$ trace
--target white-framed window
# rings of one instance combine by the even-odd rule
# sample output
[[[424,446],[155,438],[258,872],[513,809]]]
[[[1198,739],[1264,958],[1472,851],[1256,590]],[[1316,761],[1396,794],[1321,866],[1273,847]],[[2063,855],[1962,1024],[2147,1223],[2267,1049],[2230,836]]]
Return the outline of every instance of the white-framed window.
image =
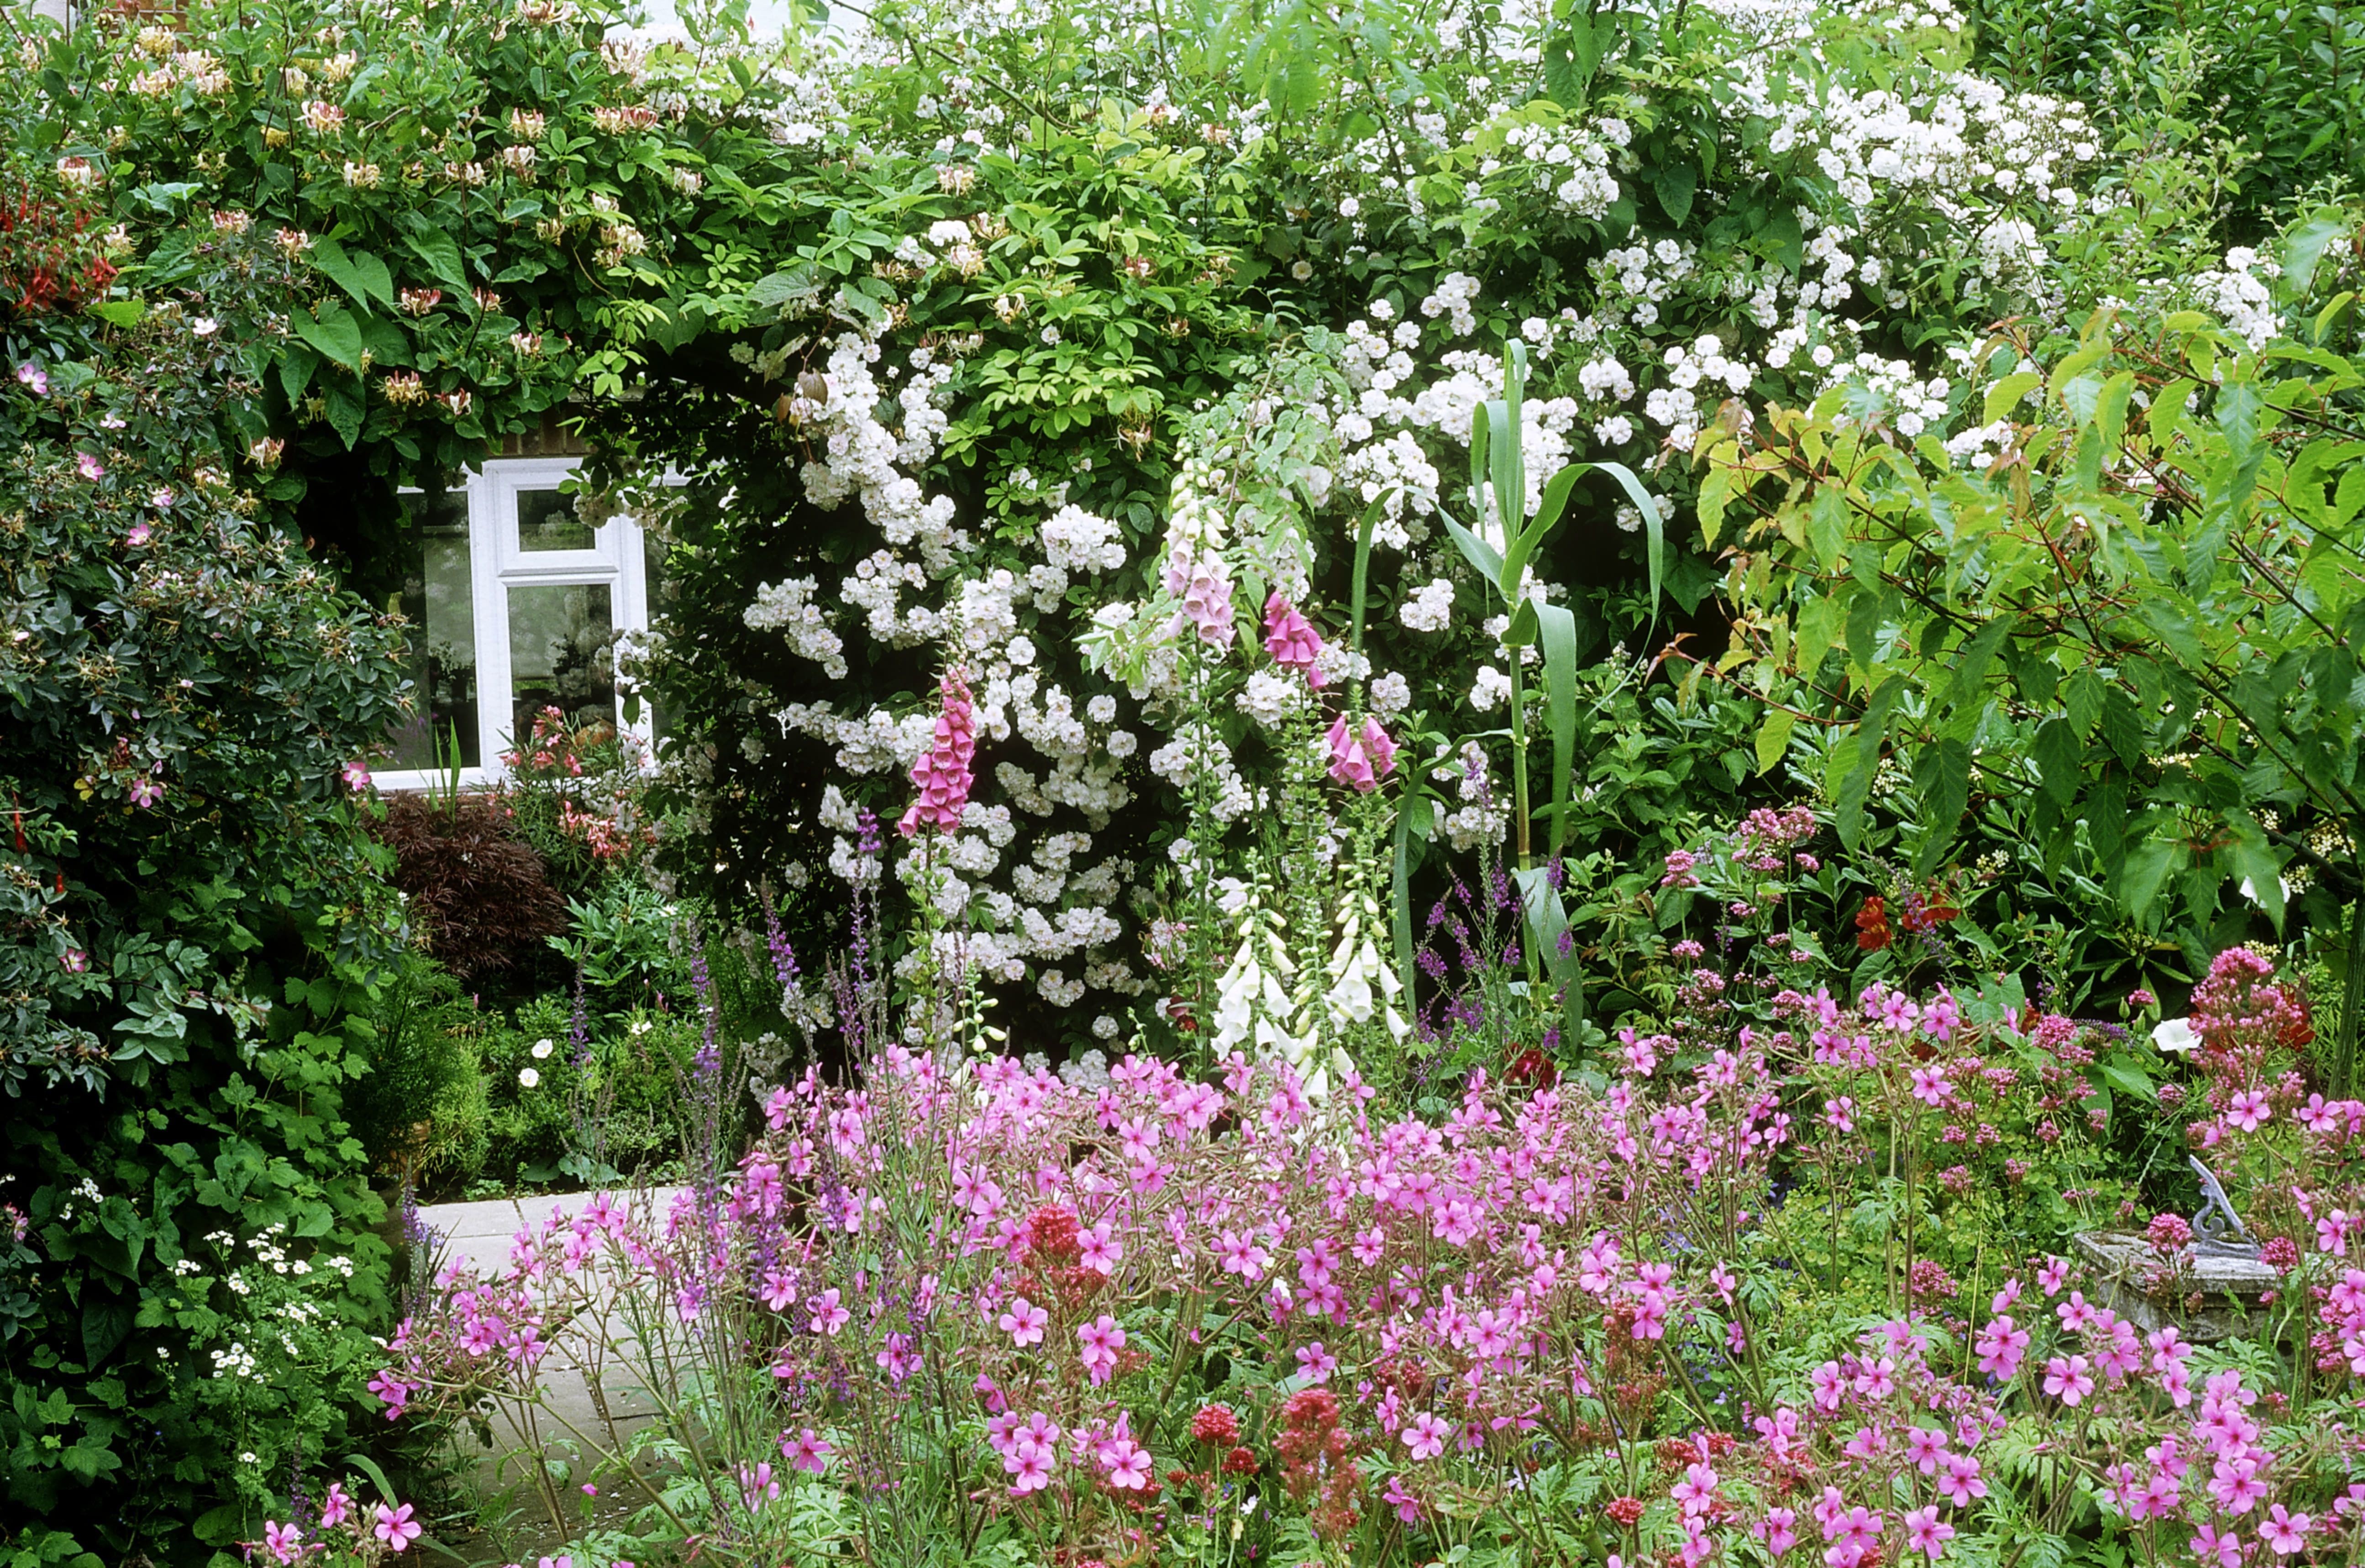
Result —
[[[531,731],[534,713],[556,706],[575,723],[603,717],[648,744],[653,738],[647,708],[627,722],[614,676],[614,647],[619,635],[647,627],[649,577],[642,530],[622,514],[594,527],[577,517],[574,498],[560,487],[580,461],[567,456],[494,459],[450,490],[402,492],[406,521],[399,606],[410,622],[409,667],[416,689],[414,716],[388,737],[392,754],[375,773],[385,789],[422,788],[444,778],[456,744],[463,784],[490,784],[506,771],[501,759]]]

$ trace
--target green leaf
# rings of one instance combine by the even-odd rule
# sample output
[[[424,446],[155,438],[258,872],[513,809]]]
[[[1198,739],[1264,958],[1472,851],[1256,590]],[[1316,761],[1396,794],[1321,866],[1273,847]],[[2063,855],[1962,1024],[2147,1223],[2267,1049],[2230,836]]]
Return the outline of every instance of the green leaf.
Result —
[[[381,259],[367,252],[349,253],[334,239],[323,238],[316,241],[309,252],[313,264],[337,283],[364,313],[373,298],[390,309],[397,304],[392,276]]]
[[[1545,94],[1561,107],[1575,112],[1586,106],[1589,87],[1608,46],[1616,36],[1617,24],[1613,13],[1591,17],[1572,15],[1546,39],[1541,50]]]
[[[1918,873],[1925,877],[1934,873],[1954,839],[1967,804],[1972,773],[1972,760],[1968,746],[1959,738],[1948,735],[1924,750],[1917,762],[1916,783],[1922,801],[1925,834],[1916,863]]]
[[[2064,718],[2057,717],[2046,721],[2037,730],[2030,752],[2038,767],[2042,792],[2065,810],[2076,800],[2082,779],[2083,747],[2072,727]]]
[[[2120,900],[2139,923],[2156,899],[2177,857],[2173,845],[2158,839],[2146,839],[2131,848],[2123,861],[2118,880]]]
[[[1852,737],[1854,745],[1849,765],[1841,779],[1834,804],[1834,824],[1844,845],[1853,849],[1861,835],[1863,809],[1883,750],[1891,719],[1907,689],[1903,676],[1891,675],[1876,689]]]
[[[430,229],[405,238],[405,245],[428,269],[433,278],[454,292],[460,304],[466,306],[472,298],[472,288],[458,245],[450,235],[439,230]]]
[[[1560,857],[1565,838],[1568,804],[1573,790],[1576,719],[1576,624],[1572,611],[1565,606],[1547,604],[1537,606],[1538,634],[1546,680],[1547,697],[1546,710],[1552,740],[1552,755],[1551,847],[1553,858]]]
[[[1653,194],[1671,220],[1679,227],[1687,222],[1691,212],[1698,184],[1698,170],[1689,164],[1676,164],[1655,172],[1652,180]]]
[[[1988,391],[1983,405],[1983,424],[1993,424],[2008,416],[2030,391],[2042,384],[2043,375],[2034,371],[2014,373],[2004,377]]]
[[[301,311],[291,313],[291,323],[297,335],[326,358],[358,375],[362,369],[362,357],[365,347],[361,321],[347,312],[337,310],[319,320]]]
[[[1759,777],[1768,773],[1784,758],[1796,723],[1796,715],[1788,709],[1770,709],[1755,738],[1754,751]]]
[[[1351,648],[1359,654],[1362,650],[1366,615],[1369,558],[1377,520],[1382,513],[1385,498],[1381,496],[1370,503],[1359,524],[1352,577]]]
[[[1489,586],[1499,588],[1502,577],[1503,560],[1489,544],[1448,518],[1444,525],[1459,549]]]
[[[2352,226],[2337,208],[2323,208],[2291,232],[2285,239],[2276,292],[2286,299],[2304,298],[2322,254],[2332,242],[2347,234]]]

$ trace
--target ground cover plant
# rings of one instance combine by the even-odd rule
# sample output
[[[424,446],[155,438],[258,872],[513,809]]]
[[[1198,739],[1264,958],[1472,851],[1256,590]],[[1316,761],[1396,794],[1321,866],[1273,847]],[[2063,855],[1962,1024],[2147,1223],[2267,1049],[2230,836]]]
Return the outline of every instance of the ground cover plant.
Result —
[[[893,7],[761,39],[725,4],[660,37],[553,0],[270,0],[44,26],[8,6],[0,251],[6,736],[7,1232],[0,1235],[6,1550],[19,1562],[409,1561],[461,1540],[417,1461],[505,1413],[528,1525],[454,1548],[488,1562],[1045,1563],[2346,1562],[2365,1547],[2355,1379],[2365,1373],[2355,668],[2359,218],[2342,179],[2350,23],[1915,5]],[[409,709],[384,590],[399,484],[434,485],[554,418],[589,442],[573,505],[644,530],[661,611],[619,655],[620,691],[659,714],[654,759],[610,722],[531,718],[496,788],[380,798],[369,760]],[[441,1270],[417,1197],[581,1188],[493,1268]],[[2255,1233],[2257,1289],[2216,1288],[2193,1154]],[[587,1422],[549,1386],[566,1366],[636,1393]],[[389,1260],[370,1183],[410,1215]]]

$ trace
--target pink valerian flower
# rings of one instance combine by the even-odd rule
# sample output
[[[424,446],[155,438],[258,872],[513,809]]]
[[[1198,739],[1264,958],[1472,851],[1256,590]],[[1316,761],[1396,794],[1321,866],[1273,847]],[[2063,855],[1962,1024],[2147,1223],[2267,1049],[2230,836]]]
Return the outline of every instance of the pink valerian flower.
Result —
[[[332,1529],[346,1523],[354,1517],[354,1503],[339,1482],[331,1485],[323,1501],[319,1523],[323,1529]]]
[[[1351,729],[1345,714],[1335,718],[1326,736],[1329,750],[1328,775],[1334,781],[1369,794],[1392,772],[1397,745],[1375,718],[1365,718],[1360,729]]]
[[[958,666],[946,671],[939,687],[943,705],[935,724],[932,745],[914,764],[909,776],[920,793],[897,824],[900,832],[908,838],[925,824],[947,833],[958,832],[973,781],[971,767],[977,743],[972,698]]]
[[[779,1448],[784,1460],[795,1469],[816,1474],[823,1473],[833,1448],[811,1428],[804,1428],[794,1439],[784,1431],[780,1437]]]
[[[411,1542],[423,1533],[422,1527],[412,1519],[413,1506],[406,1504],[395,1508],[380,1504],[375,1510],[375,1537],[396,1553],[406,1551]]]
[[[1325,648],[1322,640],[1303,615],[1278,589],[1270,596],[1264,610],[1265,651],[1278,665],[1303,673],[1309,688],[1320,689],[1324,678],[1316,665]]]

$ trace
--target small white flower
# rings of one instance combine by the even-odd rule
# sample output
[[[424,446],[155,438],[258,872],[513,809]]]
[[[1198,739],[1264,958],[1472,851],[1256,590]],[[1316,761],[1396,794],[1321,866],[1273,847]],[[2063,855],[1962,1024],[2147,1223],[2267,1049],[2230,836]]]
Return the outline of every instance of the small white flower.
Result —
[[[537,1060],[548,1058],[554,1049],[554,1042],[546,1037],[536,1042],[530,1054]]]
[[[1298,281],[1305,281],[1312,276],[1314,269],[1310,262],[1301,258],[1294,263],[1291,270],[1293,278]]]
[[[190,324],[192,331],[200,338],[209,337],[215,334],[219,329],[219,323],[215,319],[208,317],[198,317],[192,319]]]
[[[2152,1030],[2151,1036],[2156,1047],[2163,1052],[2177,1054],[2190,1053],[2197,1048],[2201,1042],[2188,1017],[2164,1020]]]
[[[530,1067],[521,1070],[518,1075],[519,1083],[529,1090],[536,1087],[540,1081],[540,1075],[537,1070]]]

